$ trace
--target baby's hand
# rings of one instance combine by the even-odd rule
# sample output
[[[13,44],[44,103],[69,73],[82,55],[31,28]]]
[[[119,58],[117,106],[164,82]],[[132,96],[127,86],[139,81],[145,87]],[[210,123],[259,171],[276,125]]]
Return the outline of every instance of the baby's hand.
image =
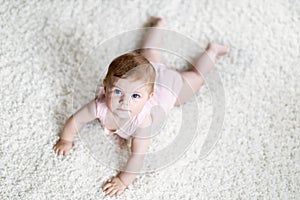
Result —
[[[118,178],[117,176],[110,179],[103,185],[102,189],[106,194],[110,196],[114,195],[114,194],[118,196],[123,193],[126,188],[127,188],[119,178],[119,177]]]
[[[73,144],[72,142],[61,139],[60,139],[53,148],[56,154],[61,155],[67,156],[69,153],[70,149],[71,149]]]

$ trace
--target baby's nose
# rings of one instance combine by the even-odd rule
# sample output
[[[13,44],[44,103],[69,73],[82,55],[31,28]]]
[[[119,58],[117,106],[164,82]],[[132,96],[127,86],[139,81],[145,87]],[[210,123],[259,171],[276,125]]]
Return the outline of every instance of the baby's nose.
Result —
[[[120,100],[120,103],[127,105],[130,103],[131,97],[128,95],[123,95]]]

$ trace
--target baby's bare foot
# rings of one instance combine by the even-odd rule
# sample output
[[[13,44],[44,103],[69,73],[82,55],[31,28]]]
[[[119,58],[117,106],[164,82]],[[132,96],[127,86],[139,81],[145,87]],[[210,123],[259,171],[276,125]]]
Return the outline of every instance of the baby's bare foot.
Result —
[[[210,51],[216,55],[214,56],[221,56],[227,54],[229,50],[229,47],[228,47],[224,45],[220,45],[216,43],[209,43],[206,49],[206,51]]]
[[[162,18],[154,16],[151,16],[150,19],[150,26],[153,27],[162,27],[164,24],[164,20]]]

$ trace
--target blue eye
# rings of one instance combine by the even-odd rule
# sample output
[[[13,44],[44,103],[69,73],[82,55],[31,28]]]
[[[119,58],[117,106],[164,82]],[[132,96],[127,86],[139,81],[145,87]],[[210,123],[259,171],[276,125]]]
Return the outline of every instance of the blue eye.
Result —
[[[131,96],[135,99],[137,99],[141,97],[139,94],[134,94]]]
[[[119,89],[115,89],[114,92],[116,94],[122,94],[122,93]]]

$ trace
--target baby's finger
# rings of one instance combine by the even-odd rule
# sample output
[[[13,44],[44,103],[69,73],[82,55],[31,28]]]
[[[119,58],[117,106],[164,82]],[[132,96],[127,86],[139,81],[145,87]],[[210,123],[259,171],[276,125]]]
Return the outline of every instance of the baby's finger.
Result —
[[[62,149],[59,151],[59,155],[63,155],[63,151]]]
[[[111,187],[106,190],[106,194],[110,195],[111,191],[112,191],[116,188],[113,187]]]
[[[67,156],[69,154],[69,150],[65,150],[63,154],[65,156]]]
[[[108,188],[112,186],[112,184],[110,183],[108,183],[104,185],[103,190],[104,191]]]
[[[122,194],[123,191],[119,190],[116,195],[119,196],[121,194]]]
[[[58,154],[59,150],[59,148],[56,148],[55,151],[56,154]]]
[[[119,189],[114,189],[110,192],[109,193],[108,195],[110,196],[113,196],[118,190]]]

